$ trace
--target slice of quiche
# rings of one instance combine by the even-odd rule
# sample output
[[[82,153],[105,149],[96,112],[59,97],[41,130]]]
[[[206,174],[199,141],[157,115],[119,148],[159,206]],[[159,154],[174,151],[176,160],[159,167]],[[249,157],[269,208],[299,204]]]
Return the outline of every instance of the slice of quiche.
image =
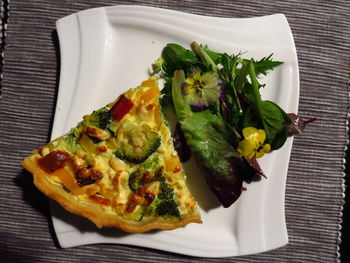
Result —
[[[55,200],[67,210],[75,214],[88,218],[99,227],[117,227],[124,231],[136,233],[157,229],[169,230],[180,227],[192,222],[201,223],[198,207],[186,184],[186,178],[178,157],[177,153],[174,149],[170,131],[160,109],[159,100],[160,91],[154,78],[150,78],[134,89],[127,91],[113,102],[89,115],[84,116],[82,121],[66,135],[58,138],[35,151],[23,161],[22,165],[33,174],[35,186],[49,197]]]

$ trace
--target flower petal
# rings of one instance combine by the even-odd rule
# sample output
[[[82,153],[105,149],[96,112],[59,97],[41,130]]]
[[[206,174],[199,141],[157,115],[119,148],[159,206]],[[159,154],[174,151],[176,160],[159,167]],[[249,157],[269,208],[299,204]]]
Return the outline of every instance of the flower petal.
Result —
[[[188,101],[192,108],[192,106],[193,106],[200,107],[198,108],[209,106],[206,98],[203,93],[191,93],[186,96]]]
[[[254,127],[247,127],[242,130],[244,138],[248,139],[251,135],[254,135],[257,131],[258,130]]]
[[[244,138],[252,144],[256,148],[260,147],[259,146],[259,138],[258,130],[256,128],[252,127],[247,127],[243,129],[243,134]]]
[[[238,143],[237,151],[243,156],[247,159],[250,159],[254,157],[256,149],[248,140],[243,140]]]
[[[194,85],[192,80],[187,80],[183,83],[182,88],[182,94],[186,95],[195,93],[196,91],[195,85]]]
[[[271,145],[269,144],[264,144],[263,147],[263,151],[264,149],[265,153],[269,153],[271,150]]]
[[[264,130],[260,129],[258,129],[257,133],[258,131],[259,143],[261,145],[265,142],[266,138],[266,134]]]
[[[260,158],[261,157],[266,153],[270,152],[271,148],[270,144],[265,144],[261,147],[260,147],[256,153],[256,158]]]
[[[244,138],[254,145],[258,148],[264,143],[266,139],[266,135],[265,131],[261,129],[257,129],[254,127],[247,127],[243,129],[243,134]]]

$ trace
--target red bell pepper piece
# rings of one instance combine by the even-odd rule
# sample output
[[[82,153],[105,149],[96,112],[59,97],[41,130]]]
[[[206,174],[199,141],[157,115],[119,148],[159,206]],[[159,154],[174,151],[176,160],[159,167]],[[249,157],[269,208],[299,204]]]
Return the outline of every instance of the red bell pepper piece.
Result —
[[[56,170],[64,167],[65,166],[67,161],[70,160],[71,156],[66,152],[58,150],[56,151],[51,152],[44,157],[38,160],[38,163],[40,167],[41,168],[45,171],[49,173],[53,173]]]
[[[119,99],[113,106],[109,111],[109,112],[113,119],[114,120],[120,121],[131,109],[133,106],[133,102],[127,98],[123,95],[121,95],[121,96]]]

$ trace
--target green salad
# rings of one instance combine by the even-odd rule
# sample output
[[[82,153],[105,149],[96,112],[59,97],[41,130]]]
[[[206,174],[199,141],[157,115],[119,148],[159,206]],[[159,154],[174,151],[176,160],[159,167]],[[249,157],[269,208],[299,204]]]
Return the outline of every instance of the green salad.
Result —
[[[272,101],[262,99],[260,91],[266,85],[258,81],[259,75],[265,75],[270,71],[284,62],[272,60],[272,54],[266,56],[259,60],[242,58],[242,53],[236,55],[211,51],[207,46],[192,42],[189,49],[174,43],[168,44],[163,50],[160,58],[156,60],[153,66],[153,74],[164,81],[161,100],[162,106],[170,106],[176,114],[178,123],[174,137],[175,144],[182,161],[187,161],[192,154],[196,156],[199,166],[203,169],[209,187],[223,206],[228,207],[236,201],[241,194],[243,182],[259,181],[264,174],[256,160],[265,154],[278,149],[283,146],[288,136],[300,133],[306,124],[314,120],[304,121],[295,114],[287,114],[282,108]]]

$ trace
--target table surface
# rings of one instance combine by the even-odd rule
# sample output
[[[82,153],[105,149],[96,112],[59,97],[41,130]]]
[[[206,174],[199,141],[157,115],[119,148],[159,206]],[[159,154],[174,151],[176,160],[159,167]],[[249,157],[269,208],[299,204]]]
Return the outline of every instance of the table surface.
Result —
[[[0,49],[5,45],[2,86],[2,98],[0,106],[0,253],[4,262],[152,262],[156,261],[187,262],[339,262],[340,228],[344,198],[344,178],[345,148],[347,144],[347,124],[349,103],[350,39],[350,1],[299,1],[295,0],[283,1],[198,1],[152,0],[147,2],[139,1],[43,0],[11,0],[8,26],[2,29],[2,33],[7,32],[6,38],[2,37]],[[172,9],[201,15],[239,18],[281,13],[285,14],[292,30],[297,50],[300,75],[300,91],[299,114],[306,117],[316,117],[317,121],[308,127],[302,135],[295,138],[289,166],[285,197],[287,227],[290,242],[284,247],[256,255],[219,259],[196,258],[149,249],[130,246],[101,244],[64,249],[59,248],[52,228],[47,198],[34,187],[31,175],[20,167],[20,163],[31,151],[49,140],[58,89],[59,65],[59,52],[58,41],[54,32],[56,20],[72,13],[90,8],[119,4],[137,4]],[[344,211],[347,217],[349,212]]]

